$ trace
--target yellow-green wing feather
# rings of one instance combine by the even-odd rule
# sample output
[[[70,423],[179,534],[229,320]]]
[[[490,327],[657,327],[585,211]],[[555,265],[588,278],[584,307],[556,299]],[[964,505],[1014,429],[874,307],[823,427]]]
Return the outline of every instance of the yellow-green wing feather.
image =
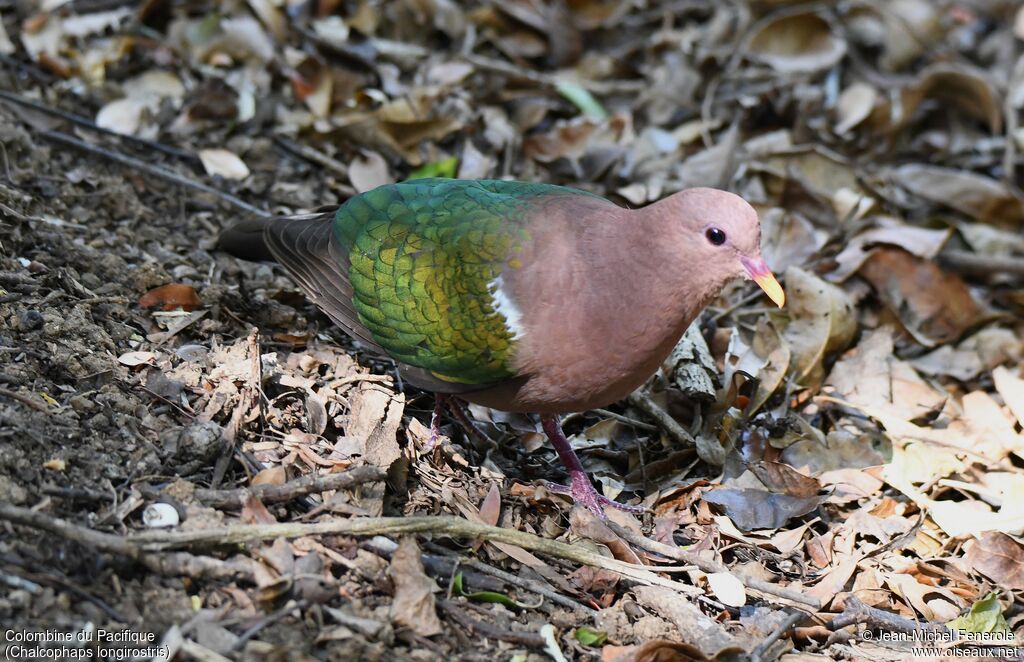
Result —
[[[339,209],[334,220],[334,236],[349,253],[349,278],[353,291],[353,305],[359,319],[377,343],[395,360],[422,368],[443,380],[467,384],[488,384],[514,376],[512,363],[516,342],[513,331],[497,309],[493,295],[497,280],[507,267],[518,268],[517,256],[529,240],[529,211],[542,197],[554,195],[589,195],[581,191],[548,185],[490,180],[459,180],[425,179],[384,186],[352,198]]]

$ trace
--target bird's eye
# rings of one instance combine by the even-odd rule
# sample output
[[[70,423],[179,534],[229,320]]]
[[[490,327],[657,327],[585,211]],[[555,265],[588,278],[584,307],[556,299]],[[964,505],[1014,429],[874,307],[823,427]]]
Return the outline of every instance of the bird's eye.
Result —
[[[726,235],[724,231],[716,227],[707,228],[705,235],[710,243],[716,246],[720,246],[726,242]]]

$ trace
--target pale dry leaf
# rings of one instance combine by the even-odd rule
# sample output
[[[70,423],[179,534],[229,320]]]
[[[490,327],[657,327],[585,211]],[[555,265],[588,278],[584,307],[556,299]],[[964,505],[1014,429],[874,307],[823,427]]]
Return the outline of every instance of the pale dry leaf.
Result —
[[[402,538],[388,568],[388,574],[395,588],[394,596],[390,606],[390,618],[397,624],[409,628],[421,636],[430,637],[443,632],[443,625],[437,614],[434,593],[438,588],[435,582],[426,575],[421,557],[420,549],[414,537],[407,536]]]
[[[744,585],[736,576],[729,572],[717,572],[707,574],[708,585],[714,597],[727,606],[736,607],[743,607],[746,603],[747,595]]]
[[[129,97],[112,101],[106,104],[98,111],[95,121],[99,127],[125,135],[134,135],[138,133],[145,115],[151,108],[151,103],[145,99]]]
[[[118,362],[129,367],[135,367],[141,365],[156,365],[157,353],[146,351],[133,351],[122,354],[118,358]]]
[[[360,193],[371,190],[394,181],[389,172],[388,164],[379,153],[371,151],[365,151],[362,156],[354,159],[349,166],[349,179],[356,191]]]
[[[994,179],[970,172],[937,166],[918,164],[908,164],[890,170],[889,176],[892,181],[924,199],[939,203],[980,220],[1018,223],[1024,221],[1024,204],[1002,183]]]
[[[834,259],[838,266],[826,275],[829,281],[840,282],[857,272],[864,262],[882,246],[893,246],[898,247],[916,256],[929,259],[937,256],[952,234],[952,229],[933,230],[908,225],[897,219],[884,216],[878,216],[871,219],[878,226],[858,234],[845,245],[843,249]]]
[[[637,586],[632,589],[638,603],[650,609],[664,619],[675,625],[678,637],[684,642],[697,647],[703,655],[710,659],[742,650],[732,635],[727,632],[723,626],[685,599],[681,599],[678,593],[666,587],[654,586]]]
[[[865,335],[856,347],[836,362],[825,382],[825,387],[831,387],[834,393],[846,401],[859,406],[883,410],[894,416],[909,420],[924,416],[940,408],[946,397],[935,390],[926,382],[906,363],[895,357],[894,329],[890,326],[884,326]]]
[[[827,354],[844,349],[852,340],[857,330],[857,324],[852,300],[843,290],[798,267],[790,267],[785,273],[787,308],[790,320],[782,334],[792,353],[791,370],[800,383],[811,386],[819,384],[824,376],[823,362]]]
[[[229,150],[221,148],[199,149],[198,155],[208,175],[223,177],[227,179],[240,180],[249,176],[250,170],[239,156]]]
[[[992,374],[996,388],[1006,405],[1014,415],[1020,425],[1024,426],[1024,379],[1019,378],[1019,374],[1001,366],[995,368]]]
[[[874,87],[866,83],[858,81],[846,88],[840,95],[836,104],[836,123],[833,131],[841,135],[846,133],[860,124],[870,116],[875,104],[878,94]]]
[[[943,586],[922,585],[913,576],[906,574],[889,574],[885,579],[887,585],[900,597],[911,606],[927,620],[945,622],[957,616],[963,601]]]

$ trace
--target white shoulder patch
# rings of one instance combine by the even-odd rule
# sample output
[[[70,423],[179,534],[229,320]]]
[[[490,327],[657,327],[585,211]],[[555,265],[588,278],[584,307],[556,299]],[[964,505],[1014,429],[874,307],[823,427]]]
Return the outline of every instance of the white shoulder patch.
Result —
[[[503,288],[503,277],[499,276],[488,283],[488,289],[492,297],[492,304],[496,312],[504,318],[506,327],[511,334],[513,339],[521,339],[524,329],[522,322],[522,313],[516,304]]]

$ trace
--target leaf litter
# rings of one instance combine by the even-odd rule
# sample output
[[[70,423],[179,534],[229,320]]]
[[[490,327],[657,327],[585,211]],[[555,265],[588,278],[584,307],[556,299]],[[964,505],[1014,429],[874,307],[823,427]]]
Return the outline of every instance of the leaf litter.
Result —
[[[0,21],[4,97],[0,194],[0,497],[8,503],[108,532],[209,530],[225,524],[327,523],[380,516],[449,515],[570,545],[609,559],[599,568],[505,542],[429,534],[397,536],[308,535],[205,549],[152,566],[126,563],[80,542],[27,528],[0,542],[9,592],[0,613],[19,628],[104,626],[150,630],[184,659],[373,657],[648,660],[873,656],[899,660],[908,648],[864,635],[918,621],[984,633],[1024,634],[1024,390],[1020,282],[1024,269],[1020,110],[1024,103],[1023,11],[1012,2],[712,3],[637,2],[359,2],[276,3],[17,6]],[[608,526],[543,488],[540,479],[564,479],[534,420],[472,408],[488,439],[475,439],[447,420],[441,445],[421,453],[431,405],[322,318],[276,268],[234,261],[211,250],[217,230],[236,218],[230,198],[172,187],[167,170],[273,213],[309,211],[388,182],[419,176],[510,177],[580,186],[630,205],[643,205],[689,185],[726,186],[746,196],[762,215],[766,259],[784,278],[789,307],[777,312],[739,283],[714,302],[636,399],[565,419],[573,445],[608,497],[642,497],[650,516],[614,514]],[[643,586],[611,562],[643,565],[668,581]],[[90,154],[63,149],[51,134],[74,131],[90,140]],[[164,169],[128,171],[108,159],[123,152]],[[676,421],[698,447],[689,446],[652,411]],[[689,560],[634,544],[641,534]]]

